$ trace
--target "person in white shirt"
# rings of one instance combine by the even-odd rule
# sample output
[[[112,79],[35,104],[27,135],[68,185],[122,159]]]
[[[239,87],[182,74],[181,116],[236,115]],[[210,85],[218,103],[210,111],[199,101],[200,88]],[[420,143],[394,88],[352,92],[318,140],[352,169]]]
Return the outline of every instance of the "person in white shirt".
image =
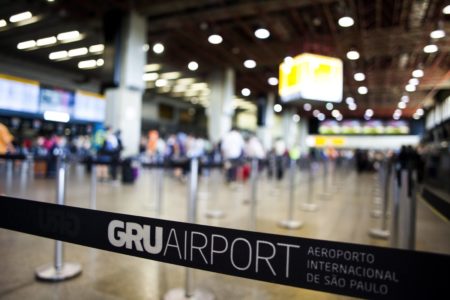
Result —
[[[241,133],[234,129],[233,129],[223,137],[221,145],[221,149],[225,166],[226,172],[226,179],[228,183],[236,181],[237,166],[238,168],[239,160],[243,153],[245,143]]]

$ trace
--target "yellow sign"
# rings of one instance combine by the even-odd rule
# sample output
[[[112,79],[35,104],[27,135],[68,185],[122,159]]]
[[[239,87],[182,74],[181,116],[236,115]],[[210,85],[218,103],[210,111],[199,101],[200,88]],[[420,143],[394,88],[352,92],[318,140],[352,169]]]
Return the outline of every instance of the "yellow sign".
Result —
[[[303,99],[333,102],[341,102],[343,90],[343,65],[341,59],[314,54],[304,53],[282,63],[279,68],[279,95],[284,102],[289,101]]]

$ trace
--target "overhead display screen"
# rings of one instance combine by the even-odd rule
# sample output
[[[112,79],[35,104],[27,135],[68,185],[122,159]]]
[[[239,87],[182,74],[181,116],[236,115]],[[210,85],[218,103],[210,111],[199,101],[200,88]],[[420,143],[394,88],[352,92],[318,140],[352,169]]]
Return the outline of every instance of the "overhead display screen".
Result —
[[[75,103],[74,94],[72,91],[59,88],[55,88],[46,86],[41,86],[39,97],[39,111],[43,113],[47,111],[59,112],[66,113],[70,115],[73,115],[74,103]]]
[[[299,100],[311,100],[331,102],[341,102],[343,91],[343,65],[340,59],[331,57],[307,53],[303,53],[289,60],[285,60],[279,67],[279,93],[281,100],[285,102]]]
[[[39,93],[39,82],[8,75],[0,74],[0,109],[20,112],[31,113],[38,113]]]
[[[321,122],[319,126],[319,134],[331,134],[354,135],[386,135],[409,134],[410,130],[408,122],[400,120],[396,121],[392,120],[393,121],[373,120],[368,121],[352,120],[347,120],[339,122],[334,120],[326,120]]]
[[[106,102],[104,97],[98,94],[81,91],[77,91],[75,95],[75,102],[74,113],[73,115],[75,119],[79,120],[99,122],[103,122],[105,118],[105,112]]]

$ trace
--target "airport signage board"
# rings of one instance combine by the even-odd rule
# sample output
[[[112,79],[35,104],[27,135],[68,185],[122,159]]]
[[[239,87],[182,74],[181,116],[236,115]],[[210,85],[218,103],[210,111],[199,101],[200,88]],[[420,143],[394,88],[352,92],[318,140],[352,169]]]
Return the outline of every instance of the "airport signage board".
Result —
[[[26,233],[100,249],[182,266],[285,285],[363,298],[378,299],[437,299],[448,293],[447,273],[450,267],[450,256],[420,252],[311,239],[208,226],[135,216],[52,204],[4,196],[0,196],[0,227]]]
[[[4,74],[0,74],[0,110],[7,110],[19,112],[32,113],[37,113],[39,104],[39,82],[9,75]]]
[[[279,71],[279,94],[282,101],[286,102],[305,99],[306,100],[311,100],[331,102],[341,102],[343,91],[343,64],[341,59],[308,53],[303,53],[291,59],[287,60],[280,64]]]

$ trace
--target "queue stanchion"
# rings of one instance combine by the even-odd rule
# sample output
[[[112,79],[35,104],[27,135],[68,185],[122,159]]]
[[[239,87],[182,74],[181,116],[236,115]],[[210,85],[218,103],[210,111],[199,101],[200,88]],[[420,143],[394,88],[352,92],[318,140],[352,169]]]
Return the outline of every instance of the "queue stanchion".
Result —
[[[400,199],[401,187],[402,183],[401,180],[400,173],[397,163],[393,172],[391,184],[392,198],[392,206],[391,211],[392,209],[391,220],[391,236],[390,243],[391,247],[398,248],[399,238],[398,234],[399,232],[399,213]]]
[[[390,233],[388,229],[388,221],[387,223],[389,200],[389,184],[392,180],[392,174],[390,166],[385,160],[380,166],[380,176],[382,192],[383,194],[381,214],[381,228],[374,228],[369,231],[370,235],[375,238],[386,239],[389,237]]]
[[[415,186],[414,181],[415,173],[411,170],[401,170],[401,178],[402,186],[400,195],[399,208],[399,220],[398,243],[398,247],[402,249],[414,250],[415,246],[416,207]]]
[[[97,172],[96,165],[94,162],[91,167],[91,179],[90,198],[90,205],[89,205],[91,209],[96,209],[96,199],[97,181]]]
[[[55,244],[54,263],[45,265],[37,268],[35,272],[37,278],[42,280],[51,281],[61,281],[70,279],[75,277],[79,275],[82,271],[81,266],[77,263],[68,262],[64,262],[64,244],[60,241],[56,240]],[[65,205],[65,196],[66,182],[65,178],[66,174],[66,165],[63,158],[60,156],[58,156],[57,168],[56,197],[56,201],[58,205]]]
[[[288,218],[279,222],[279,226],[280,226],[287,229],[296,229],[300,228],[303,224],[303,222],[301,221],[294,220],[293,214],[295,209],[294,204],[294,199],[295,199],[294,195],[295,191],[294,192],[295,186],[295,175],[297,166],[296,162],[298,162],[294,159],[291,159],[290,162],[289,185],[289,197],[288,214]]]
[[[165,173],[164,168],[160,168],[156,171],[157,175],[157,182],[156,205],[156,210],[157,216],[160,216],[162,212],[162,203],[163,191],[164,177]]]
[[[225,216],[225,213],[217,207],[218,203],[218,197],[208,197],[208,203],[210,207],[209,208],[206,212],[206,217],[211,218],[221,218]],[[209,172],[209,177],[212,182],[211,183],[215,188],[212,190],[217,190],[217,179],[216,181],[214,177],[213,178],[214,170],[212,167]]]
[[[313,212],[317,210],[318,209],[318,205],[314,202],[314,191],[313,193],[314,185],[313,167],[313,163],[310,159],[309,165],[308,180],[308,192],[306,201],[302,202],[300,205],[300,209],[304,211]]]
[[[384,201],[383,198],[385,196],[380,196],[381,191],[380,190],[380,186],[382,191],[383,187],[383,176],[384,176],[383,172],[384,172],[382,164],[380,164],[379,169],[376,175],[373,176],[373,190],[372,188],[373,204],[374,208],[371,212],[371,217],[374,218],[381,218],[383,214],[382,206]]]
[[[254,157],[251,161],[251,174],[250,172],[251,188],[250,209],[250,228],[253,230],[257,229],[256,228],[256,217],[257,195],[257,188],[258,166],[258,159]]]
[[[329,174],[329,160],[328,158],[323,160],[323,173],[322,189],[323,189],[321,194],[323,200],[329,200],[330,198],[330,194],[328,190],[329,188],[328,180]]]
[[[215,298],[213,294],[208,291],[201,289],[194,289],[193,284],[193,273],[191,268],[186,268],[185,275],[185,288],[178,288],[170,290],[164,297],[164,300],[184,300],[188,299],[203,300],[212,300]],[[197,198],[198,186],[198,176],[199,162],[198,158],[195,157],[191,159],[190,166],[190,178],[189,183],[188,198],[187,221],[190,223],[196,223]]]
[[[13,160],[11,159],[6,159],[6,185],[5,190],[7,195],[11,195],[13,188],[13,179],[14,167]]]

